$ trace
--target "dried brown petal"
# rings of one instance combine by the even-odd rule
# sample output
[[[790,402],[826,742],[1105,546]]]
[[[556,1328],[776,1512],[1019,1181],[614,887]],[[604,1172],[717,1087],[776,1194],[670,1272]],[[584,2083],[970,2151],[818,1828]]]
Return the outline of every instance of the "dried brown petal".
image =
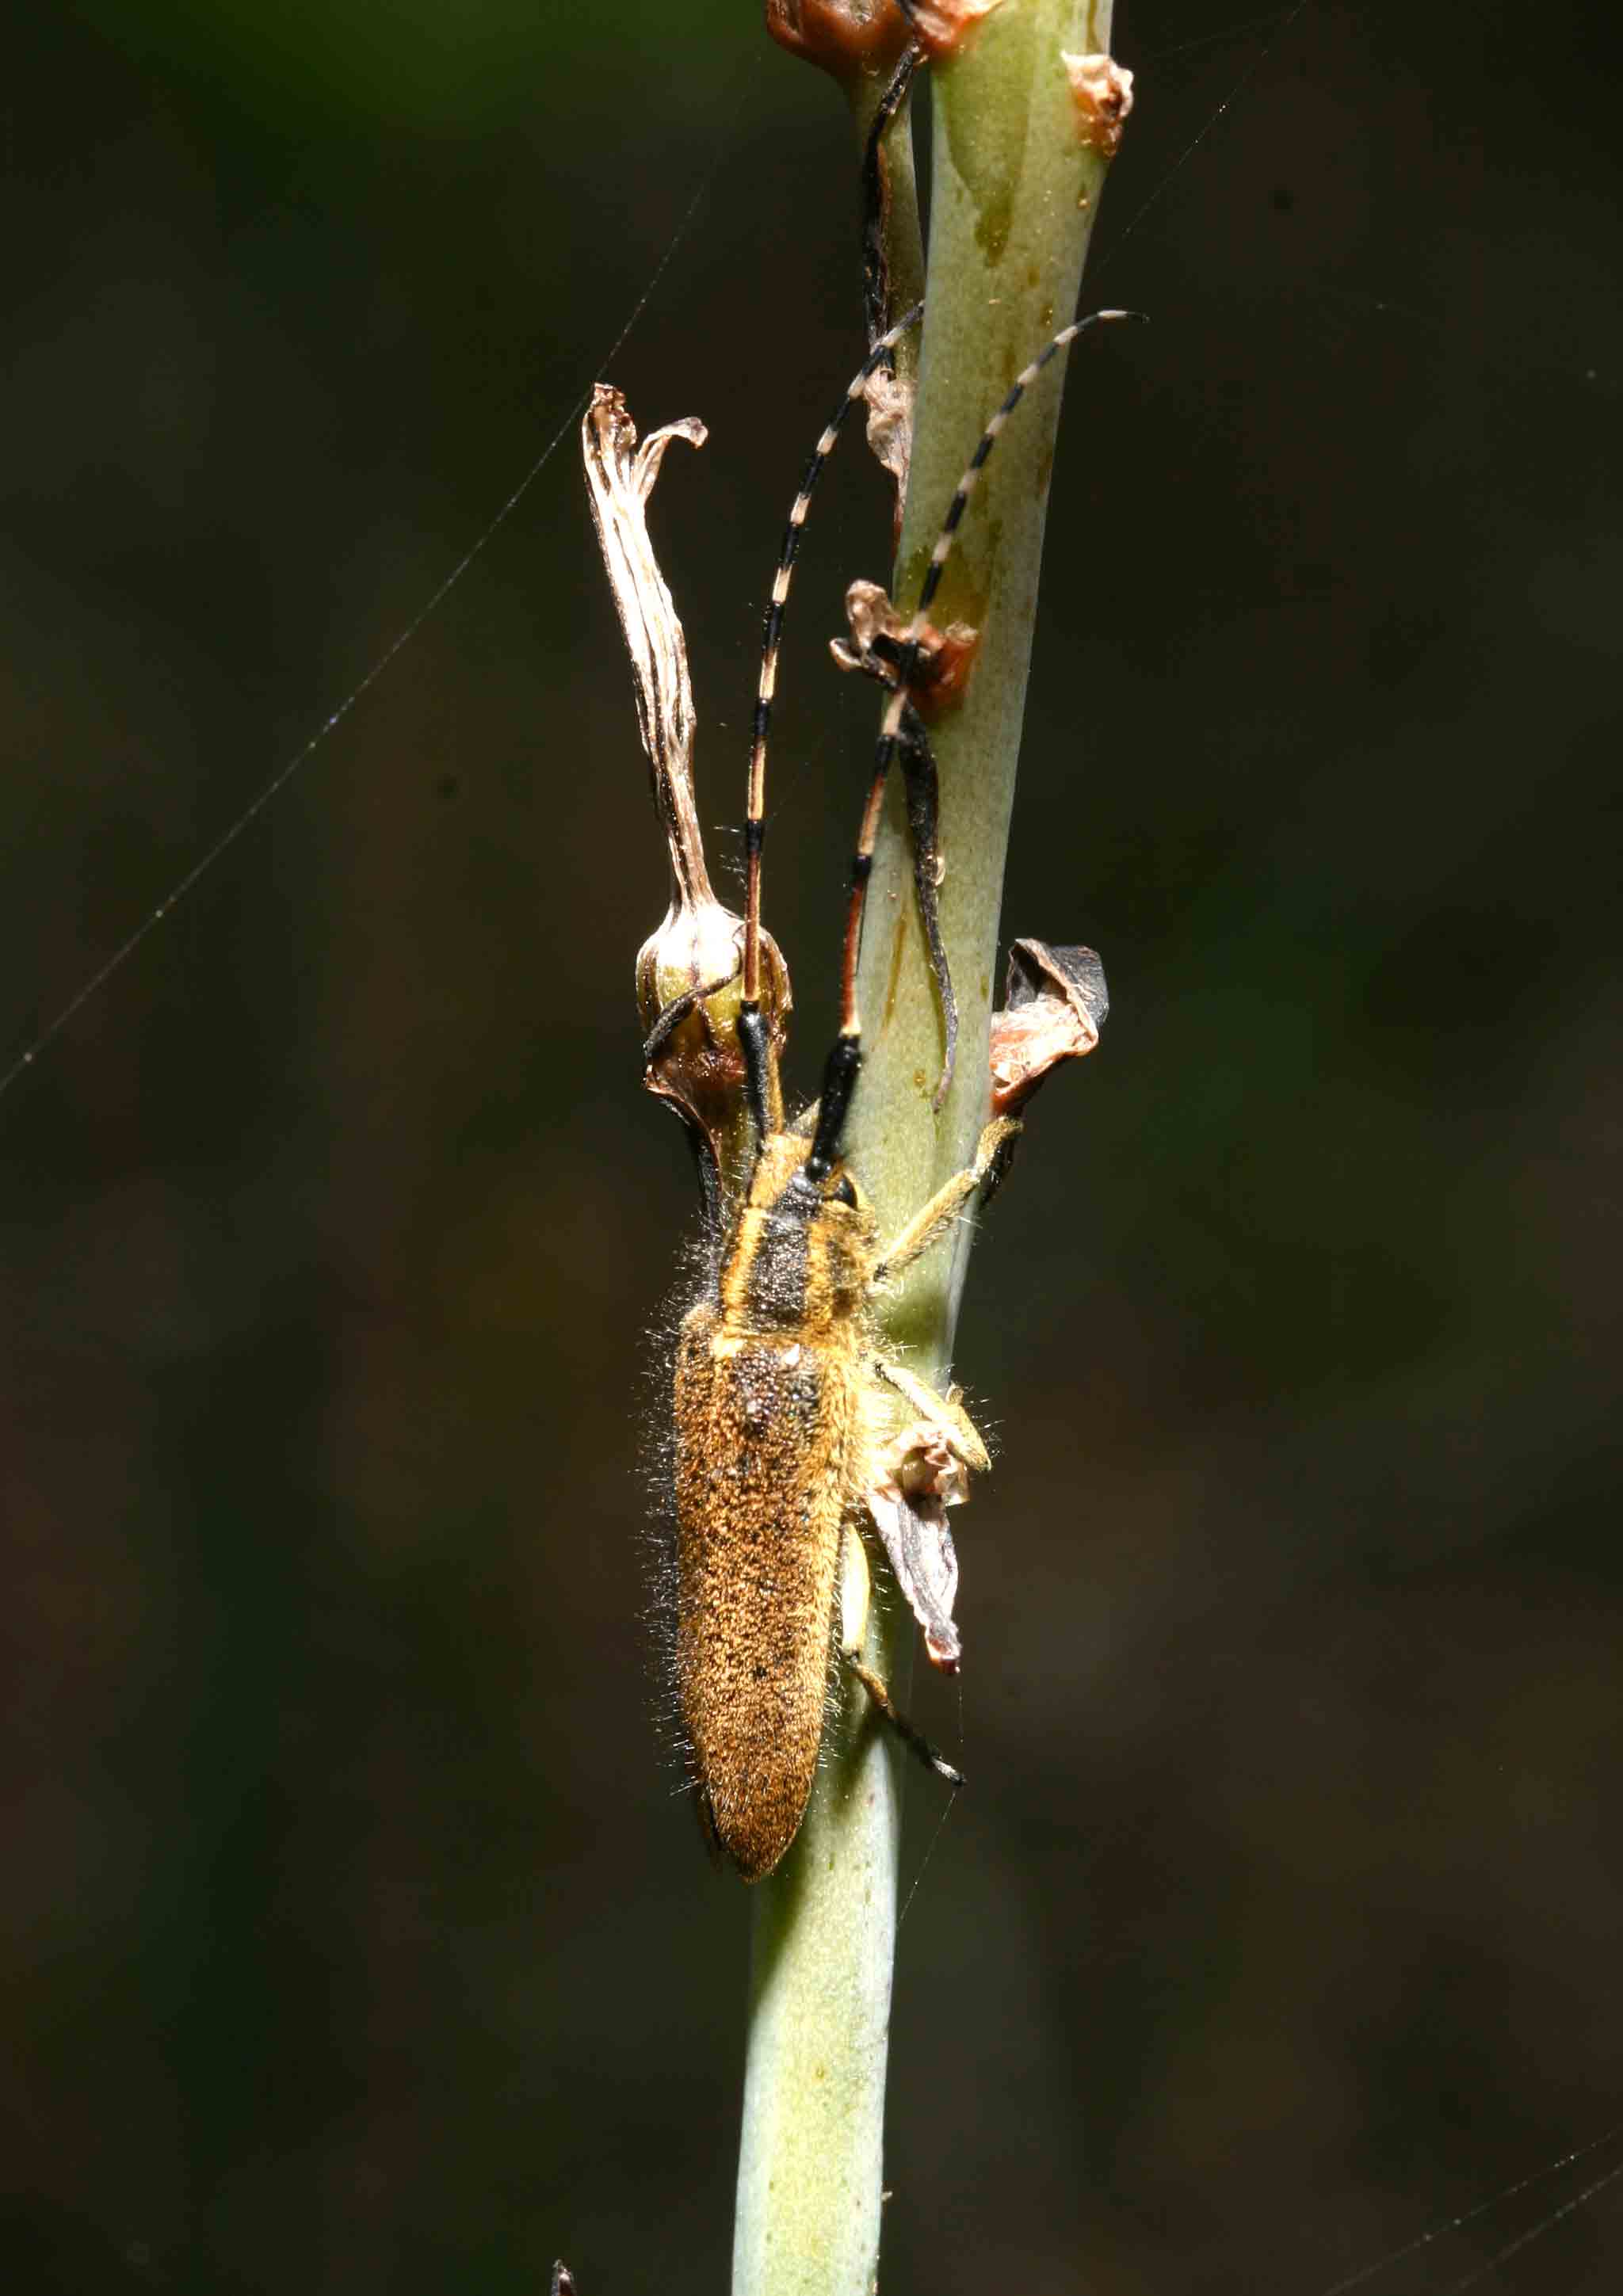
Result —
[[[639,726],[652,775],[655,803],[665,832],[678,899],[688,905],[713,900],[694,800],[692,774],[694,710],[684,634],[647,534],[647,504],[669,443],[679,437],[697,448],[708,436],[702,422],[689,417],[655,432],[640,446],[622,393],[599,382],[581,425],[583,456],[594,521],[631,661]]]
[[[904,1430],[882,1454],[879,1474],[866,1498],[897,1583],[922,1630],[927,1658],[943,1672],[956,1672],[961,1655],[961,1641],[952,1612],[960,1578],[955,1551],[944,1511],[968,1499],[968,1465],[947,1429],[938,1422],[920,1419]]]
[[[917,1508],[904,1497],[874,1492],[868,1502],[898,1585],[919,1625],[929,1661],[943,1672],[956,1673],[961,1660],[961,1638],[952,1611],[958,1582],[958,1564],[951,1534],[938,1507]]]
[[[1095,1048],[1108,1007],[1102,964],[1092,948],[1053,947],[1030,939],[1014,943],[1009,959],[1006,1007],[992,1018],[990,1052],[993,1111],[999,1116],[1019,1109],[1057,1064],[1085,1055]]]
[[[1115,155],[1133,102],[1133,75],[1107,53],[1075,54],[1061,52],[1076,108],[1082,141],[1108,160]]]

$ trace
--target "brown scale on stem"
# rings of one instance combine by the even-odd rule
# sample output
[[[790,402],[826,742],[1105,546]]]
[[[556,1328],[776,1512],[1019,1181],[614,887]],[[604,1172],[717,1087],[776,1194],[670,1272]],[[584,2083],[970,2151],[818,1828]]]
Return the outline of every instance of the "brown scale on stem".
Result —
[[[837,667],[845,671],[861,671],[890,686],[910,642],[916,651],[911,694],[920,715],[928,722],[961,697],[969,679],[980,634],[968,623],[954,620],[943,631],[927,620],[910,641],[912,619],[899,612],[880,584],[861,578],[847,586],[845,603],[850,636],[830,640],[830,652]]]
[[[1075,54],[1061,52],[1075,107],[1081,141],[1108,161],[1116,155],[1133,101],[1133,75],[1107,53]]]

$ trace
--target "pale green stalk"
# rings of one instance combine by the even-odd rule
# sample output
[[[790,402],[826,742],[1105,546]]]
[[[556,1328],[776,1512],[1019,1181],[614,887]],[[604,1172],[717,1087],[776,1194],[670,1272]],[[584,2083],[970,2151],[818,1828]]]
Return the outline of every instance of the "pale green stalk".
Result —
[[[733,2296],[871,2296],[880,2232],[884,2095],[896,1902],[902,1754],[854,1693],[829,1738],[807,1818],[783,1866],[757,1891]],[[1059,396],[1058,362],[1012,422],[986,470],[933,619],[970,620],[984,635],[965,703],[936,729],[942,785],[942,918],[962,1016],[956,1078],[940,1119],[929,1108],[943,1050],[940,1023],[915,914],[902,816],[893,803],[874,868],[860,984],[866,1061],[847,1143],[887,1233],[971,1155],[988,1108],[987,1045],[1001,889]],[[934,70],[935,155],[927,317],[912,464],[895,595],[910,605],[941,517],[988,412],[1042,341],[1071,316],[1106,162],[1082,142],[1062,55],[1108,47],[1109,0],[1004,0],[954,62]],[[945,1379],[970,1234],[967,1223],[955,1242],[915,1269],[886,1319],[889,1340],[927,1378]],[[871,1630],[869,1660],[904,1693],[914,1628],[889,1588],[885,1617]],[[996,1505],[995,1484],[960,1522],[967,1578],[976,1571],[976,1513]],[[996,1664],[970,1637],[968,1664]]]

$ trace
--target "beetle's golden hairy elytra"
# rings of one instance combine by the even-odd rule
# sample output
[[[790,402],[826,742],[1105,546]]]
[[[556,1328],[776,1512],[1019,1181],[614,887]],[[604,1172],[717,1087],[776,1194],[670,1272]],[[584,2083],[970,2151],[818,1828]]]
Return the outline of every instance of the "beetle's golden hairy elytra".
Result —
[[[988,1128],[975,1168],[952,1180],[884,1254],[872,1212],[841,1159],[820,1169],[814,1143],[783,1132],[764,1140],[721,1267],[717,1296],[692,1308],[681,1326],[675,1371],[677,1682],[692,1772],[704,1828],[751,1881],[772,1870],[797,1831],[816,1770],[835,1644],[893,1719],[889,1697],[859,1661],[866,1603],[863,1512],[886,1480],[886,1434],[899,1395],[962,1469],[985,1468],[985,1449],[954,1398],[936,1395],[881,1354],[871,1302],[877,1288],[945,1234],[1015,1126],[1006,1119]],[[931,1494],[920,1489],[912,1513],[924,1519]]]

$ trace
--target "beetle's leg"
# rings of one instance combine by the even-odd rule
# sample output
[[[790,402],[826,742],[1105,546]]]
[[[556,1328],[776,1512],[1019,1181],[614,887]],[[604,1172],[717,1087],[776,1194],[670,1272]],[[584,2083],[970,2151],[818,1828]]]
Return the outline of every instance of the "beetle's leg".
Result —
[[[848,1525],[844,1534],[841,1562],[839,1652],[841,1660],[861,1685],[872,1704],[913,1754],[955,1791],[964,1784],[962,1774],[943,1757],[895,1706],[885,1684],[861,1660],[861,1652],[866,1628],[872,1583],[861,1533]]]
[[[944,1396],[902,1365],[877,1355],[869,1360],[872,1374],[902,1394],[919,1417],[938,1431],[952,1456],[972,1472],[986,1472],[991,1461],[981,1436],[963,1407],[960,1390],[951,1388]]]
[[[931,1104],[939,1112],[955,1070],[959,1022],[957,1002],[939,920],[938,888],[942,872],[938,841],[939,790],[937,768],[922,718],[910,702],[903,705],[897,752],[902,767],[913,858],[916,897],[943,1014],[944,1042],[942,1070]]]
[[[871,1283],[877,1288],[921,1257],[952,1226],[968,1200],[980,1189],[995,1163],[1000,1149],[1021,1129],[1017,1119],[999,1118],[987,1125],[981,1135],[973,1165],[951,1177],[907,1223],[879,1258]]]
[[[847,1653],[844,1660],[883,1718],[893,1727],[907,1748],[935,1775],[956,1791],[966,1783],[962,1773],[945,1759],[896,1708],[882,1681],[857,1658]]]
[[[863,209],[862,245],[865,316],[869,342],[876,342],[888,323],[891,293],[885,232],[890,204],[885,138],[892,122],[904,102],[923,53],[915,40],[910,39],[881,97],[865,144],[861,171]],[[894,373],[894,357],[887,364],[886,373]]]

